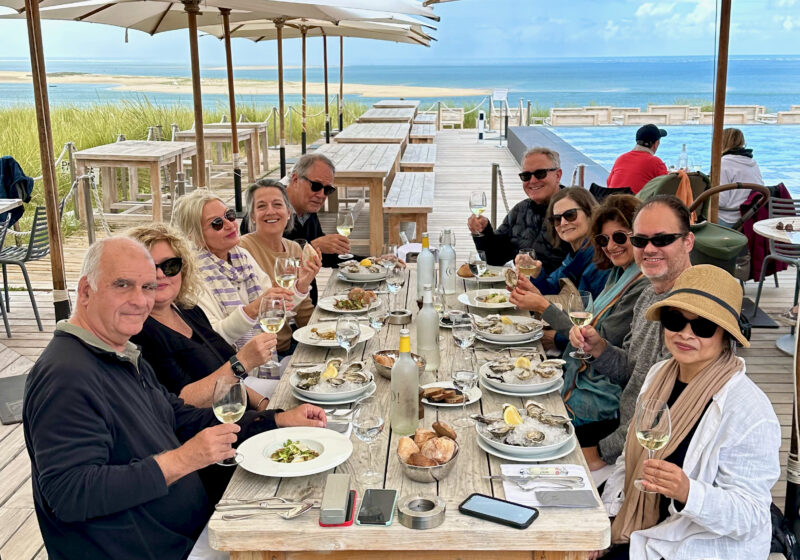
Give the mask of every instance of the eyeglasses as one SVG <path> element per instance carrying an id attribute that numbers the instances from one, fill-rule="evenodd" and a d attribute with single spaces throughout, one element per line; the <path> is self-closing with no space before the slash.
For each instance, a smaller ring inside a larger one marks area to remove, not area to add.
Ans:
<path id="1" fill-rule="evenodd" d="M 160 263 L 155 264 L 155 267 L 162 270 L 163 274 L 167 277 L 173 277 L 180 273 L 182 269 L 182 257 L 174 257 L 165 260 Z"/>
<path id="2" fill-rule="evenodd" d="M 540 180 L 545 178 L 550 171 L 554 171 L 559 169 L 557 166 L 552 168 L 545 168 L 539 169 L 532 171 L 524 171 L 519 173 L 520 179 L 524 182 L 529 182 L 532 176 Z"/>
<path id="3" fill-rule="evenodd" d="M 223 217 L 218 216 L 209 222 L 209 226 L 216 231 L 221 231 L 224 225 Z M 228 209 L 224 214 L 224 219 L 230 222 L 236 222 L 236 212 L 232 209 Z"/>
<path id="4" fill-rule="evenodd" d="M 577 219 L 579 208 L 574 208 L 566 211 L 561 214 L 554 214 L 549 218 L 554 225 L 559 225 L 563 218 L 568 222 L 573 222 Z"/>
<path id="5" fill-rule="evenodd" d="M 623 245 L 629 240 L 630 233 L 621 230 L 617 230 L 612 233 L 610 237 L 605 234 L 599 234 L 594 237 L 595 242 L 599 247 L 604 248 L 608 246 L 610 240 L 612 240 L 618 245 Z"/>
<path id="6" fill-rule="evenodd" d="M 714 336 L 719 326 L 715 323 L 707 319 L 700 317 L 691 320 L 687 318 L 679 311 L 673 308 L 665 308 L 661 310 L 660 317 L 661 325 L 667 330 L 674 332 L 679 332 L 683 330 L 688 322 L 692 331 L 697 337 L 704 338 L 710 338 Z"/>
<path id="7" fill-rule="evenodd" d="M 673 243 L 680 238 L 685 237 L 686 233 L 677 233 L 673 234 L 660 234 L 650 237 L 639 235 L 634 235 L 629 237 L 631 244 L 635 247 L 641 249 L 645 248 L 650 243 L 652 243 L 654 247 L 663 248 Z"/>
<path id="8" fill-rule="evenodd" d="M 336 187 L 329 185 L 325 185 L 320 182 L 311 180 L 304 176 L 301 177 L 309 183 L 312 191 L 317 192 L 324 189 L 324 195 L 327 196 L 336 191 Z"/>

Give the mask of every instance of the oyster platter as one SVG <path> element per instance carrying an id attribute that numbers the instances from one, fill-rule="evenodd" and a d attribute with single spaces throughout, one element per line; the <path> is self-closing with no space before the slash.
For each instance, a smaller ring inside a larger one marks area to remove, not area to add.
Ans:
<path id="1" fill-rule="evenodd" d="M 292 337 L 298 342 L 314 346 L 327 347 L 339 347 L 336 337 L 336 322 L 322 323 L 310 324 L 298 329 L 293 332 Z M 365 342 L 370 339 L 375 335 L 375 331 L 367 325 L 360 323 L 360 334 L 357 343 Z"/>
<path id="2" fill-rule="evenodd" d="M 372 386 L 373 376 L 368 370 L 364 362 L 356 361 L 344 365 L 342 358 L 333 358 L 321 364 L 296 370 L 290 377 L 290 384 L 298 396 L 318 401 L 340 401 L 359 396 Z"/>
<path id="3" fill-rule="evenodd" d="M 544 325 L 542 321 L 530 317 L 494 314 L 482 317 L 473 314 L 472 318 L 476 334 L 489 341 L 502 342 L 514 342 L 529 341 L 539 337 L 543 330 Z"/>
<path id="4" fill-rule="evenodd" d="M 490 309 L 511 308 L 516 307 L 509 300 L 510 293 L 503 287 L 496 289 L 484 289 L 472 290 L 458 295 L 458 301 L 464 305 L 482 308 Z"/>
<path id="5" fill-rule="evenodd" d="M 379 264 L 377 259 L 366 258 L 361 261 L 349 260 L 338 264 L 341 274 L 347 279 L 365 281 L 373 281 L 386 279 L 386 270 Z"/>
<path id="6" fill-rule="evenodd" d="M 509 455 L 533 457 L 537 457 L 557 451 L 574 439 L 574 428 L 568 417 L 550 413 L 540 404 L 533 400 L 528 400 L 522 409 L 510 404 L 504 404 L 501 411 L 485 415 L 475 414 L 471 416 L 476 422 L 476 429 L 479 439 L 491 447 Z"/>
<path id="7" fill-rule="evenodd" d="M 560 386 L 560 382 L 563 376 L 563 365 L 567 362 L 559 359 L 546 359 L 538 353 L 534 353 L 514 358 L 503 358 L 487 362 L 481 366 L 479 371 L 482 381 L 491 388 L 510 393 L 526 394 L 534 391 L 539 393 L 546 388 Z"/>

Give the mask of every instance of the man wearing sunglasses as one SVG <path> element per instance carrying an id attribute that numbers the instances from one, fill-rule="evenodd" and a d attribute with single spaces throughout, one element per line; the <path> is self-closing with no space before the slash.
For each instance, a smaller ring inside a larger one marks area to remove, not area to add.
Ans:
<path id="1" fill-rule="evenodd" d="M 615 162 L 607 179 L 607 188 L 618 188 L 629 187 L 634 194 L 638 193 L 647 182 L 654 178 L 669 173 L 663 161 L 655 155 L 660 143 L 661 138 L 667 136 L 667 131 L 659 128 L 653 124 L 647 124 L 638 129 L 636 136 L 636 144 L 633 150 L 619 156 Z"/>
<path id="2" fill-rule="evenodd" d="M 645 314 L 650 305 L 666 298 L 680 274 L 691 266 L 689 255 L 695 239 L 689 229 L 690 217 L 687 207 L 674 196 L 660 195 L 650 199 L 640 207 L 634 217 L 633 226 L 634 235 L 629 238 L 634 248 L 634 258 L 644 276 L 650 281 L 650 285 L 644 288 L 634 307 L 630 331 L 620 348 L 611 345 L 601 338 L 593 327 L 573 327 L 570 332 L 570 341 L 576 348 L 581 347 L 594 357 L 594 372 L 603 375 L 624 388 L 620 397 L 619 428 L 600 441 L 597 447 L 582 449 L 591 470 L 597 470 L 608 464 L 613 464 L 621 453 L 625 442 L 628 426 L 635 412 L 636 401 L 645 377 L 654 364 L 669 357 L 660 323 L 646 320 Z"/>
<path id="3" fill-rule="evenodd" d="M 558 248 L 552 244 L 546 233 L 545 216 L 551 197 L 561 188 L 560 181 L 562 173 L 559 154 L 547 148 L 541 147 L 533 147 L 526 152 L 522 161 L 522 170 L 519 174 L 524 191 L 528 198 L 515 205 L 508 214 L 498 229 L 494 230 L 488 219 L 483 216 L 469 216 L 468 226 L 472 234 L 476 248 L 485 252 L 488 264 L 501 265 L 513 259 L 520 249 L 531 248 L 535 250 L 537 259 L 541 261 L 545 272 L 551 272 L 560 266 L 563 259 L 567 254 L 564 249 Z"/>

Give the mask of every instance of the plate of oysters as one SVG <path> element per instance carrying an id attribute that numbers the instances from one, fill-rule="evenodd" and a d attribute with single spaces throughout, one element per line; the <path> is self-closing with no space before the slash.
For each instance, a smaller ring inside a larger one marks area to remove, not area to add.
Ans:
<path id="1" fill-rule="evenodd" d="M 524 395 L 536 391 L 537 393 L 559 384 L 563 376 L 563 367 L 566 362 L 560 359 L 549 359 L 538 353 L 532 353 L 513 358 L 501 358 L 487 362 L 481 366 L 479 371 L 482 382 L 490 388 L 502 391 L 506 394 L 511 393 Z"/>
<path id="2" fill-rule="evenodd" d="M 504 404 L 502 410 L 484 415 L 476 414 L 471 416 L 476 422 L 475 427 L 480 441 L 490 447 L 510 456 L 532 458 L 538 460 L 542 457 L 561 451 L 575 436 L 574 428 L 569 418 L 548 412 L 542 405 L 533 400 L 527 400 L 522 410 L 511 404 Z"/>
<path id="3" fill-rule="evenodd" d="M 485 317 L 473 315 L 472 320 L 477 334 L 483 338 L 495 342 L 518 342 L 527 340 L 536 337 L 543 329 L 545 323 L 529 316 L 521 316 L 492 314 Z"/>
<path id="4" fill-rule="evenodd" d="M 327 322 L 307 325 L 294 331 L 292 337 L 298 342 L 314 346 L 327 347 L 339 347 L 336 336 L 336 322 Z M 364 342 L 370 339 L 375 335 L 375 331 L 367 325 L 359 325 L 361 330 L 357 343 Z"/>
<path id="5" fill-rule="evenodd" d="M 372 373 L 368 370 L 364 362 L 356 361 L 345 364 L 341 358 L 332 358 L 326 362 L 313 366 L 298 369 L 292 373 L 289 382 L 297 396 L 321 402 L 342 401 L 353 400 L 374 386 Z"/>
<path id="6" fill-rule="evenodd" d="M 366 258 L 360 261 L 352 260 L 344 261 L 338 265 L 341 273 L 344 277 L 350 280 L 363 281 L 374 281 L 386 279 L 386 269 L 379 264 L 377 259 L 370 258 Z"/>

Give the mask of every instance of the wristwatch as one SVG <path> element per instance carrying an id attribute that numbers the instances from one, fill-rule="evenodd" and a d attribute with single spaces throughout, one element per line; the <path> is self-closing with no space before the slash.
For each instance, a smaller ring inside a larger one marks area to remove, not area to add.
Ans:
<path id="1" fill-rule="evenodd" d="M 228 360 L 232 368 L 234 375 L 242 379 L 246 378 L 248 376 L 247 372 L 245 368 L 237 358 L 235 354 Z"/>

